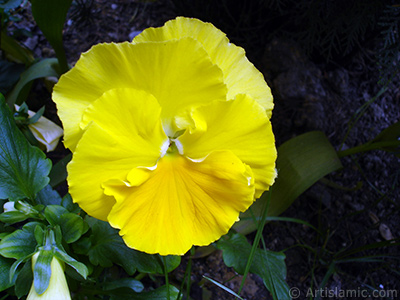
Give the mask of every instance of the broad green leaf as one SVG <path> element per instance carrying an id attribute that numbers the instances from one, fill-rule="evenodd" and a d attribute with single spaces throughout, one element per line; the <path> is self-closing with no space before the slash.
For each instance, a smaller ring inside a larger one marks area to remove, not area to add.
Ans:
<path id="1" fill-rule="evenodd" d="M 53 190 L 50 184 L 46 186 L 41 190 L 40 190 L 38 194 L 37 193 L 36 202 L 38 204 L 42 204 L 46 206 L 49 205 L 61 205 L 62 200 L 60 196 L 57 191 Z"/>
<path id="2" fill-rule="evenodd" d="M 51 273 L 51 263 L 53 259 L 53 255 L 52 250 L 40 250 L 40 251 L 33 269 L 34 286 L 37 293 L 40 294 L 44 293 L 48 286 L 50 281 Z"/>
<path id="3" fill-rule="evenodd" d="M 137 293 L 138 293 L 142 292 L 144 288 L 143 284 L 139 281 L 132 278 L 123 278 L 114 281 L 101 283 L 103 284 L 102 285 L 103 290 L 108 291 L 119 289 L 127 289 L 127 288 Z"/>
<path id="4" fill-rule="evenodd" d="M 82 218 L 76 214 L 70 213 L 67 209 L 62 206 L 58 205 L 48 205 L 44 212 L 46 218 L 51 225 L 59 225 L 62 232 L 62 236 L 68 244 L 77 241 L 81 236 L 87 229 Z"/>
<path id="5" fill-rule="evenodd" d="M 71 243 L 76 241 L 84 234 L 85 228 L 83 219 L 79 216 L 73 213 L 66 213 L 68 214 L 64 214 L 60 217 L 59 224 L 61 228 L 63 237 L 67 243 Z"/>
<path id="6" fill-rule="evenodd" d="M 115 296 L 113 295 L 111 296 L 111 300 L 118 300 L 122 299 L 127 300 L 167 300 L 169 295 L 170 299 L 177 299 L 177 298 L 179 294 L 179 290 L 175 287 L 173 285 L 169 285 L 169 292 L 167 286 L 164 285 L 164 286 L 148 292 L 136 293 L 138 294 L 129 293 L 121 295 L 121 294 Z"/>
<path id="7" fill-rule="evenodd" d="M 264 250 L 258 248 L 255 253 L 253 261 L 250 267 L 250 272 L 259 275 L 263 280 L 265 285 L 274 297 L 274 299 L 285 300 L 290 299 L 289 288 L 286 282 L 286 274 L 285 255 L 281 252 L 275 252 Z M 250 254 L 251 246 L 243 235 L 239 234 L 233 234 L 227 239 L 221 238 L 217 244 L 219 249 L 223 250 L 223 257 L 225 264 L 229 267 L 233 267 L 239 274 L 243 274 L 245 271 L 247 260 Z"/>
<path id="8" fill-rule="evenodd" d="M 13 63 L 5 60 L 0 60 L 0 93 L 5 94 L 10 90 L 19 79 L 20 78 L 20 74 L 25 70 L 24 65 L 20 64 Z"/>
<path id="9" fill-rule="evenodd" d="M 13 263 L 13 260 L 5 258 L 1 256 L 0 257 L 0 292 L 12 286 L 12 283 L 10 282 L 9 275 L 9 271 Z"/>
<path id="10" fill-rule="evenodd" d="M 283 212 L 304 192 L 319 180 L 330 173 L 343 167 L 335 150 L 323 132 L 318 131 L 314 131 L 296 137 L 286 142 L 278 148 L 278 158 L 276 163 L 278 172 L 278 177 L 271 189 L 272 194 L 270 203 L 268 209 L 268 216 L 278 216 Z M 247 211 L 240 216 L 244 219 L 233 226 L 235 230 L 243 234 L 247 234 L 257 229 L 257 223 L 253 223 L 251 212 Z M 256 218 L 259 217 L 267 199 L 266 193 L 250 207 Z"/>
<path id="11" fill-rule="evenodd" d="M 29 292 L 31 285 L 32 280 L 33 282 L 33 275 L 31 265 L 31 263 L 25 263 L 24 265 L 18 274 L 15 283 L 15 292 L 17 297 L 20 298 L 25 295 Z"/>
<path id="12" fill-rule="evenodd" d="M 59 225 L 60 223 L 60 219 L 63 214 L 69 213 L 69 211 L 63 207 L 59 205 L 48 205 L 45 210 L 44 213 L 46 218 L 51 225 Z"/>
<path id="13" fill-rule="evenodd" d="M 52 0 L 31 0 L 32 9 L 32 13 L 36 22 L 38 26 L 41 30 L 54 49 L 59 62 L 63 73 L 67 71 L 68 67 L 64 48 L 62 39 L 63 35 L 62 33 L 68 10 L 71 5 L 72 0 L 60 0 L 56 1 Z"/>
<path id="14" fill-rule="evenodd" d="M 70 195 L 71 194 L 66 194 L 62 199 L 61 205 L 67 209 L 69 211 L 78 214 L 82 211 L 77 203 L 73 203 L 72 198 Z"/>
<path id="15" fill-rule="evenodd" d="M 5 31 L 3 29 L 1 32 L 1 38 L 0 49 L 4 51 L 8 60 L 18 63 L 22 63 L 26 66 L 27 66 L 31 65 L 34 61 L 34 57 L 31 51 L 20 44 L 13 38 L 7 35 Z"/>
<path id="16" fill-rule="evenodd" d="M 88 274 L 88 268 L 82 263 L 77 261 L 77 260 L 70 256 L 62 250 L 60 249 L 55 249 L 54 256 L 56 257 L 60 260 L 64 262 L 70 266 L 74 269 L 75 269 L 85 280 Z"/>
<path id="17" fill-rule="evenodd" d="M 37 244 L 34 234 L 35 229 L 36 225 L 43 226 L 42 224 L 35 222 L 31 222 L 24 225 L 22 229 L 19 229 L 8 235 L 0 241 L 0 254 L 5 257 L 10 258 L 18 259 L 22 259 L 28 256 L 34 252 Z"/>
<path id="18" fill-rule="evenodd" d="M 33 200 L 39 191 L 48 184 L 49 180 L 48 176 L 51 166 L 51 162 L 41 150 L 30 145 L 16 126 L 11 112 L 5 103 L 4 98 L 0 94 L 0 198 L 4 199 L 8 198 L 14 200 L 26 198 Z"/>
<path id="19" fill-rule="evenodd" d="M 19 98 L 20 93 L 26 85 L 36 79 L 41 78 L 53 76 L 54 77 L 59 77 L 58 64 L 57 59 L 53 58 L 46 58 L 32 65 L 25 71 L 21 75 L 20 79 L 14 88 L 7 96 L 7 102 L 9 106 L 13 106 L 15 104 L 21 104 L 25 99 Z"/>
<path id="20" fill-rule="evenodd" d="M 162 263 L 160 257 L 157 255 L 151 255 L 128 248 L 119 235 L 117 230 L 112 228 L 107 222 L 100 221 L 93 218 L 87 217 L 87 221 L 92 229 L 91 242 L 91 247 L 88 253 L 90 261 L 94 265 L 100 265 L 104 267 L 111 267 L 114 263 L 122 266 L 129 275 L 131 275 L 137 270 L 146 273 L 156 273 L 161 274 L 164 272 Z M 170 272 L 178 266 L 180 262 L 180 256 L 167 256 L 167 271 Z"/>

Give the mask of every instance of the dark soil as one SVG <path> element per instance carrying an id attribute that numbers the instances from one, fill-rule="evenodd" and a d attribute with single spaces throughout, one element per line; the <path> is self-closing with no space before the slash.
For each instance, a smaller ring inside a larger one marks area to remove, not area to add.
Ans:
<path id="1" fill-rule="evenodd" d="M 283 216 L 304 220 L 316 227 L 320 233 L 304 225 L 286 222 L 271 222 L 265 226 L 263 235 L 269 250 L 286 252 L 287 280 L 290 287 L 300 289 L 300 300 L 315 296 L 314 290 L 322 287 L 331 290 L 396 290 L 400 299 L 399 247 L 383 242 L 399 237 L 400 225 L 400 200 L 399 191 L 400 159 L 393 154 L 380 150 L 342 158 L 343 169 L 327 176 L 325 180 L 317 183 L 296 200 Z M 346 134 L 357 111 L 381 90 L 374 54 L 374 45 L 356 52 L 343 64 L 314 63 L 295 41 L 276 38 L 258 47 L 256 52 L 251 52 L 249 56 L 264 75 L 273 92 L 276 104 L 272 120 L 278 146 L 293 137 L 312 130 L 323 131 L 337 150 L 342 150 L 362 144 L 372 139 L 384 129 L 400 119 L 400 77 L 395 78 L 386 91 L 371 104 L 360 119 L 352 127 L 346 139 Z M 80 1 L 88 6 L 75 6 L 71 11 L 64 31 L 66 52 L 72 66 L 81 53 L 100 42 L 118 42 L 130 40 L 139 32 L 149 26 L 160 26 L 167 20 L 176 16 L 177 11 L 168 0 L 152 1 L 95 0 L 90 6 L 91 1 Z M 220 252 L 216 251 L 207 256 L 193 261 L 192 294 L 193 299 L 234 299 L 231 295 L 202 278 L 203 274 L 212 278 L 235 291 L 239 290 L 241 278 L 233 269 L 225 266 Z M 17 25 L 28 28 L 33 33 L 32 37 L 24 40 L 25 44 L 33 50 L 37 57 L 55 57 L 54 53 L 30 18 Z M 272 299 L 259 277 L 250 274 L 241 296 L 247 299 Z M 393 295 L 386 298 L 348 297 L 337 294 L 329 299 L 397 299 Z M 183 257 L 183 265 L 172 274 L 178 280 L 182 278 L 187 257 Z M 56 161 L 66 153 L 61 146 L 52 157 Z M 56 120 L 54 107 L 48 94 L 49 110 L 51 117 Z M 331 264 L 336 262 L 330 276 L 325 277 Z M 352 253 L 342 259 L 338 252 Z M 249 235 L 250 242 L 254 235 Z"/>

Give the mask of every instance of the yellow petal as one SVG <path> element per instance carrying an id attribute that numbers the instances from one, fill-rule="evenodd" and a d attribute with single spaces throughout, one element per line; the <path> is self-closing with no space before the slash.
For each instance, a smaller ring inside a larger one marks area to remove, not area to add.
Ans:
<path id="1" fill-rule="evenodd" d="M 157 28 L 149 28 L 145 30 L 132 41 L 138 43 L 153 41 L 166 41 L 172 39 L 178 39 L 186 37 L 190 37 L 199 41 L 210 56 L 213 62 L 223 71 L 225 83 L 228 89 L 228 99 L 233 99 L 238 94 L 249 94 L 260 104 L 266 109 L 268 117 L 271 117 L 271 113 L 273 108 L 273 98 L 271 92 L 262 75 L 246 57 L 243 48 L 231 44 L 225 34 L 210 23 L 205 23 L 197 19 L 179 17 L 175 19 L 167 22 L 163 27 Z"/>
<path id="2" fill-rule="evenodd" d="M 54 299 L 70 300 L 71 298 L 67 282 L 65 276 L 64 272 L 63 265 L 57 258 L 53 257 L 51 264 L 51 275 L 48 287 L 43 294 L 37 294 L 33 282 L 31 288 L 27 297 L 27 300 L 56 300 Z M 32 270 L 33 270 L 40 252 L 38 252 L 33 255 L 32 260 Z"/>
<path id="3" fill-rule="evenodd" d="M 114 196 L 117 201 L 108 218 L 112 226 L 121 229 L 120 234 L 129 247 L 149 253 L 169 254 L 182 255 L 194 245 L 207 245 L 221 237 L 238 220 L 239 212 L 245 210 L 253 203 L 254 195 L 254 188 L 251 169 L 240 161 L 231 151 L 216 151 L 207 156 L 202 162 L 195 162 L 178 154 L 168 154 L 159 161 L 155 170 L 141 169 L 132 170 L 131 178 L 149 179 L 138 181 L 139 185 L 128 187 L 123 183 L 119 185 L 105 183 L 105 193 Z"/>
<path id="4" fill-rule="evenodd" d="M 213 64 L 201 44 L 189 38 L 175 41 L 135 44 L 128 43 L 114 44 L 103 44 L 97 45 L 82 55 L 74 68 L 62 76 L 54 88 L 53 99 L 56 103 L 60 117 L 63 123 L 65 132 L 64 141 L 66 146 L 73 151 L 83 132 L 79 126 L 85 109 L 89 106 L 106 91 L 116 88 L 133 88 L 147 91 L 155 96 L 162 108 L 162 117 L 166 133 L 173 135 L 174 126 L 171 122 L 173 115 L 188 106 L 207 103 L 216 99 L 226 99 L 226 87 L 223 82 L 221 70 Z"/>
<path id="5" fill-rule="evenodd" d="M 34 123 L 29 125 L 29 129 L 30 129 L 33 135 L 38 141 L 41 144 L 46 147 L 46 152 L 54 151 L 58 144 L 59 140 L 63 134 L 63 129 L 59 126 L 53 122 L 43 116 L 38 119 L 38 121 Z M 29 117 L 33 117 L 36 113 L 30 110 L 28 110 Z M 19 106 L 15 104 L 16 110 L 18 110 Z"/>
<path id="6" fill-rule="evenodd" d="M 182 126 L 193 126 L 177 139 L 183 147 L 183 154 L 193 159 L 200 159 L 206 156 L 211 152 L 217 150 L 230 150 L 243 162 L 251 167 L 255 177 L 256 197 L 260 196 L 261 192 L 267 190 L 273 183 L 276 177 L 275 162 L 277 155 L 274 136 L 272 130 L 271 124 L 263 108 L 259 105 L 249 95 L 238 95 L 235 100 L 222 102 L 218 101 L 208 105 L 192 109 L 185 115 L 191 118 L 186 120 L 184 115 L 176 122 Z M 200 124 L 199 128 L 195 127 Z"/>
<path id="7" fill-rule="evenodd" d="M 99 219 L 106 220 L 108 214 L 115 202 L 114 198 L 103 194 L 102 182 L 112 179 L 124 180 L 131 169 L 140 166 L 154 166 L 159 158 L 165 151 L 165 145 L 169 141 L 163 130 L 160 119 L 161 109 L 155 98 L 146 92 L 133 89 L 114 89 L 105 93 L 84 112 L 84 122 L 91 122 L 86 127 L 85 132 L 78 144 L 72 160 L 68 167 L 68 182 L 73 200 L 78 203 L 87 213 Z"/>

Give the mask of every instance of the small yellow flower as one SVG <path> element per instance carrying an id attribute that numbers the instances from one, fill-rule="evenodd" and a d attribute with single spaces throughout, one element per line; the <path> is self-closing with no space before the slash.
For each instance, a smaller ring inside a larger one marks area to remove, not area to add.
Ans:
<path id="1" fill-rule="evenodd" d="M 271 93 L 261 74 L 247 59 L 243 49 L 230 43 L 224 34 L 211 24 L 192 19 L 181 17 L 166 23 L 162 28 L 148 28 L 131 43 L 100 44 L 83 54 L 74 68 L 60 78 L 52 94 L 65 130 L 64 144 L 73 152 L 73 158 L 68 167 L 68 181 L 72 197 L 88 214 L 108 222 L 119 230 L 128 247 L 151 253 L 183 255 L 193 245 L 207 245 L 223 236 L 238 219 L 239 213 L 246 210 L 275 180 L 276 149 L 270 121 L 273 104 Z"/>
<path id="2" fill-rule="evenodd" d="M 63 265 L 57 258 L 53 257 L 51 264 L 51 275 L 48 287 L 43 294 L 37 294 L 33 282 L 30 291 L 28 295 L 27 300 L 70 300 L 71 298 L 68 286 L 65 277 Z M 33 270 L 40 252 L 38 252 L 33 255 L 32 260 L 32 270 Z"/>

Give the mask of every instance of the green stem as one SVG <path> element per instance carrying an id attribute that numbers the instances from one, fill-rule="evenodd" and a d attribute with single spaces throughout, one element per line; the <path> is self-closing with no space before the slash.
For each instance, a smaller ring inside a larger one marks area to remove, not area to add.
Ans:
<path id="1" fill-rule="evenodd" d="M 378 150 L 387 147 L 395 147 L 400 145 L 400 141 L 384 141 L 386 142 L 382 142 L 368 143 L 348 149 L 336 152 L 340 158 L 343 157 L 356 154 L 359 153 L 374 150 Z"/>

